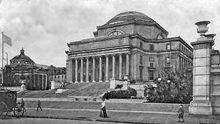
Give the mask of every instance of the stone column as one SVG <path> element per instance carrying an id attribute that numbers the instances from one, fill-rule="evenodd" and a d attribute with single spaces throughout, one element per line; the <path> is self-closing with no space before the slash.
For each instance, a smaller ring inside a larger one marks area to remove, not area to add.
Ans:
<path id="1" fill-rule="evenodd" d="M 99 60 L 99 82 L 102 82 L 102 57 L 100 55 Z"/>
<path id="2" fill-rule="evenodd" d="M 44 91 L 44 78 L 43 73 L 41 76 L 42 80 L 41 78 L 42 82 L 42 88 Z"/>
<path id="3" fill-rule="evenodd" d="M 47 79 L 47 73 L 45 76 L 45 86 L 47 90 L 47 82 L 48 84 Z"/>
<path id="4" fill-rule="evenodd" d="M 129 78 L 129 54 L 126 54 L 126 74 Z"/>
<path id="5" fill-rule="evenodd" d="M 214 45 L 214 41 L 213 38 L 207 38 L 208 35 L 204 35 L 206 34 L 204 33 L 208 31 L 207 24 L 209 24 L 209 22 L 207 21 L 202 21 L 195 24 L 199 26 L 199 27 L 197 30 L 198 33 L 201 33 L 200 37 L 198 38 L 196 42 L 192 42 L 191 44 L 193 47 L 193 101 L 191 101 L 189 109 L 189 113 L 191 114 L 195 114 L 212 115 L 213 113 L 213 111 L 211 99 L 211 84 L 210 80 L 211 60 L 211 56 L 212 46 Z M 204 25 L 202 26 L 200 28 L 200 25 Z"/>
<path id="6" fill-rule="evenodd" d="M 82 84 L 83 80 L 83 58 L 81 58 L 81 71 L 80 75 L 81 73 L 80 77 L 80 81 Z"/>
<path id="7" fill-rule="evenodd" d="M 95 57 L 91 58 L 93 59 L 92 70 L 92 82 L 95 82 Z"/>
<path id="8" fill-rule="evenodd" d="M 66 78 L 67 82 L 73 83 L 72 82 L 72 69 L 73 71 L 72 66 L 72 59 L 70 59 L 66 61 Z"/>
<path id="9" fill-rule="evenodd" d="M 112 55 L 112 79 L 115 79 L 115 55 Z"/>
<path id="10" fill-rule="evenodd" d="M 86 61 L 86 81 L 88 84 L 89 80 L 89 58 L 87 56 Z"/>
<path id="11" fill-rule="evenodd" d="M 119 54 L 119 79 L 122 79 L 122 54 Z"/>
<path id="12" fill-rule="evenodd" d="M 110 80 L 108 79 L 109 77 L 108 78 L 109 72 L 108 74 L 109 70 L 109 59 L 107 54 L 106 56 L 106 71 L 105 75 L 106 73 L 105 77 L 105 81 L 108 82 Z"/>
<path id="13" fill-rule="evenodd" d="M 78 61 L 76 57 L 75 60 L 75 83 L 78 83 Z"/>

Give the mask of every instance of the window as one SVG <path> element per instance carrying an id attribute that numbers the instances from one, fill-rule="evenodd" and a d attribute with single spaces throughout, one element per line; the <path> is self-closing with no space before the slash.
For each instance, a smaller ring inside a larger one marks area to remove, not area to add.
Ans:
<path id="1" fill-rule="evenodd" d="M 111 32 L 108 36 L 116 36 L 124 34 L 120 31 L 115 31 Z"/>
<path id="2" fill-rule="evenodd" d="M 152 62 L 154 62 L 154 57 L 149 57 L 149 61 Z"/>
<path id="3" fill-rule="evenodd" d="M 154 67 L 154 63 L 150 63 L 150 67 L 153 68 Z"/>
<path id="4" fill-rule="evenodd" d="M 170 57 L 166 57 L 166 65 L 169 66 L 170 66 Z"/>
<path id="5" fill-rule="evenodd" d="M 161 34 L 160 33 L 157 37 L 157 39 L 164 39 L 163 35 Z"/>
<path id="6" fill-rule="evenodd" d="M 144 56 L 140 55 L 140 64 L 143 64 L 143 57 Z"/>
<path id="7" fill-rule="evenodd" d="M 143 44 L 144 43 L 140 42 L 140 48 L 143 49 Z"/>
<path id="8" fill-rule="evenodd" d="M 154 45 L 152 44 L 150 44 L 150 51 L 154 51 Z"/>
<path id="9" fill-rule="evenodd" d="M 143 67 L 141 66 L 139 67 L 140 75 L 140 79 L 142 82 L 143 78 Z"/>
<path id="10" fill-rule="evenodd" d="M 171 46 L 169 42 L 167 45 L 166 43 L 166 50 L 171 50 Z"/>
<path id="11" fill-rule="evenodd" d="M 148 73 L 149 71 L 149 80 L 154 80 L 154 74 L 153 70 L 149 70 Z"/>

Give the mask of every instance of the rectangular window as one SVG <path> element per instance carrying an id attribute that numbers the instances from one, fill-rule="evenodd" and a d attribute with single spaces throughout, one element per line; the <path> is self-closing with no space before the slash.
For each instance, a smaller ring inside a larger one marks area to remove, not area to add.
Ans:
<path id="1" fill-rule="evenodd" d="M 171 50 L 171 46 L 169 42 L 167 45 L 166 43 L 166 50 Z"/>
<path id="2" fill-rule="evenodd" d="M 148 73 L 149 71 L 149 80 L 154 80 L 154 74 L 153 70 L 149 70 Z"/>
<path id="3" fill-rule="evenodd" d="M 143 57 L 144 56 L 140 55 L 140 64 L 143 64 Z"/>
<path id="4" fill-rule="evenodd" d="M 143 44 L 144 43 L 140 42 L 140 48 L 143 49 Z"/>
<path id="5" fill-rule="evenodd" d="M 150 46 L 150 51 L 154 51 L 154 46 L 155 45 L 151 44 L 150 44 L 149 48 Z"/>
<path id="6" fill-rule="evenodd" d="M 166 57 L 166 66 L 168 66 L 169 68 L 170 64 L 170 57 Z"/>
<path id="7" fill-rule="evenodd" d="M 143 81 L 143 67 L 141 66 L 139 67 L 140 75 L 140 80 Z"/>
<path id="8" fill-rule="evenodd" d="M 150 67 L 153 68 L 154 67 L 154 63 L 150 63 Z"/>
<path id="9" fill-rule="evenodd" d="M 152 62 L 154 62 L 154 57 L 149 57 L 149 61 Z"/>

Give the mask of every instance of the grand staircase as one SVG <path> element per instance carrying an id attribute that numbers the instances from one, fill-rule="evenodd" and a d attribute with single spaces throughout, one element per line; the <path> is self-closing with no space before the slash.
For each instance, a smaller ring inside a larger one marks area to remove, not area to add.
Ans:
<path id="1" fill-rule="evenodd" d="M 82 83 L 70 84 L 66 86 L 66 90 L 67 88 L 68 90 L 62 93 L 56 93 L 56 90 L 52 90 L 36 91 L 25 91 L 18 93 L 18 97 L 25 97 L 40 98 L 44 98 L 49 97 L 47 98 L 54 97 L 61 97 L 78 96 L 98 96 L 102 94 L 103 92 L 107 91 L 107 90 L 110 86 L 109 82 L 97 82 L 93 83 Z"/>

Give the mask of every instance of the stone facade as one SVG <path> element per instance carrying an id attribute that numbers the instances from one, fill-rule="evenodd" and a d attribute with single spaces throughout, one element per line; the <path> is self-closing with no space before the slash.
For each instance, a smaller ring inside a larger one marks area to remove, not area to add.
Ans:
<path id="1" fill-rule="evenodd" d="M 212 46 L 214 45 L 214 38 L 215 34 L 210 34 L 206 35 L 205 33 L 208 31 L 208 27 L 206 26 L 211 22 L 207 21 L 202 21 L 195 24 L 199 26 L 197 30 L 200 35 L 196 42 L 191 43 L 194 49 L 193 54 L 193 100 L 190 104 L 189 110 L 190 114 L 201 114 L 205 115 L 220 114 L 220 91 L 219 93 L 220 85 L 219 81 L 220 77 L 220 52 L 217 50 L 213 50 Z"/>
<path id="2" fill-rule="evenodd" d="M 151 81 L 158 77 L 161 69 L 167 68 L 171 68 L 179 71 L 185 68 L 192 66 L 192 49 L 181 37 L 177 37 L 167 38 L 168 32 L 163 28 L 155 21 L 142 13 L 132 11 L 128 12 L 121 13 L 117 15 L 111 19 L 105 24 L 97 27 L 97 31 L 93 32 L 94 34 L 94 38 L 86 39 L 72 42 L 68 43 L 69 50 L 66 53 L 68 57 L 66 61 L 66 74 L 67 82 L 75 83 L 84 82 L 107 82 L 111 79 L 121 80 L 126 75 L 128 75 L 129 79 L 140 83 L 147 82 Z"/>

